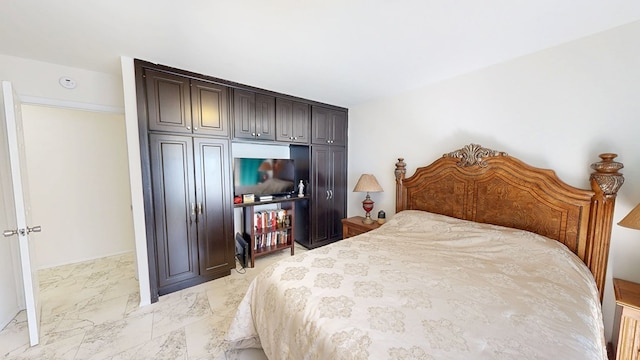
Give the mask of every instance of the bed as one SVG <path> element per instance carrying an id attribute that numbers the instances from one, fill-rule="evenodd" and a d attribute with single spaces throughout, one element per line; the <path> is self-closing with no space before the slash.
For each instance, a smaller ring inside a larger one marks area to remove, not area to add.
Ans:
<path id="1" fill-rule="evenodd" d="M 615 196 L 623 181 L 615 154 L 602 154 L 599 161 L 592 164 L 591 189 L 579 189 L 563 183 L 553 171 L 532 167 L 505 153 L 471 144 L 447 154 L 407 178 L 404 158 L 396 164 L 396 214 L 378 229 L 285 259 L 267 268 L 251 283 L 226 336 L 227 358 L 234 359 L 244 349 L 261 349 L 269 359 L 607 359 L 601 310 Z"/>

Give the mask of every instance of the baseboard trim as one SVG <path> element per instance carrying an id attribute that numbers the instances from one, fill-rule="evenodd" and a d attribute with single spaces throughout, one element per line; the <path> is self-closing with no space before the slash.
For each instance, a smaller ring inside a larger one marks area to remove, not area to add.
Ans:
<path id="1" fill-rule="evenodd" d="M 80 263 L 113 256 L 119 256 L 124 254 L 133 253 L 135 256 L 135 250 L 128 250 L 114 253 L 87 258 L 79 259 L 75 259 L 67 262 L 50 265 L 47 265 L 37 268 L 38 271 L 63 266 Z"/>

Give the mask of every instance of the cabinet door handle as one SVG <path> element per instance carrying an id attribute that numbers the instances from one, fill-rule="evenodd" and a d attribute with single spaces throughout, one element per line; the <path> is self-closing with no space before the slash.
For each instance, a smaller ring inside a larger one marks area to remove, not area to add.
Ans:
<path id="1" fill-rule="evenodd" d="M 194 127 L 194 131 L 197 131 L 199 129 L 196 127 Z"/>
<path id="2" fill-rule="evenodd" d="M 185 127 L 188 129 L 186 130 L 191 130 L 191 127 L 189 126 Z"/>
<path id="3" fill-rule="evenodd" d="M 331 189 L 329 190 L 330 196 L 329 200 L 330 199 L 334 198 L 333 197 L 333 190 Z"/>
<path id="4" fill-rule="evenodd" d="M 329 196 L 329 190 L 326 190 L 326 196 L 327 194 L 326 199 L 327 200 L 329 200 L 330 196 L 329 198 L 330 194 Z"/>
<path id="5" fill-rule="evenodd" d="M 259 133 L 255 136 L 260 137 L 262 135 Z"/>
<path id="6" fill-rule="evenodd" d="M 200 215 L 204 214 L 203 213 L 203 206 L 201 202 L 199 202 L 197 206 L 199 216 Z"/>
<path id="7" fill-rule="evenodd" d="M 190 224 L 193 223 L 193 219 L 195 215 L 196 217 L 196 205 L 195 203 L 191 203 L 191 216 L 190 214 L 189 220 Z"/>
<path id="8" fill-rule="evenodd" d="M 253 136 L 256 136 L 256 133 L 254 132 L 250 134 Z"/>

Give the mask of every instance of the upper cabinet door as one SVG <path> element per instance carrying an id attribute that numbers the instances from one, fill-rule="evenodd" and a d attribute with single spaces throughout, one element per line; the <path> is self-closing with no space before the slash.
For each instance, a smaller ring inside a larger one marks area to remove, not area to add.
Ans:
<path id="1" fill-rule="evenodd" d="M 331 138 L 329 121 L 330 123 L 329 109 L 324 108 L 320 107 L 312 107 L 312 118 L 311 122 L 312 126 L 312 136 L 311 140 L 313 144 L 322 144 L 326 145 L 330 143 Z"/>
<path id="2" fill-rule="evenodd" d="M 347 112 L 341 111 L 331 110 L 330 115 L 330 131 L 332 134 L 332 140 L 331 144 L 336 145 L 347 146 L 347 127 L 348 129 L 347 120 Z"/>
<path id="3" fill-rule="evenodd" d="M 255 127 L 256 131 L 256 137 L 261 140 L 275 140 L 275 97 L 266 95 L 256 94 L 255 99 L 255 119 L 256 123 Z"/>
<path id="4" fill-rule="evenodd" d="M 193 132 L 199 134 L 207 134 L 227 137 L 230 135 L 229 126 L 228 93 L 228 88 L 222 85 L 195 80 L 191 80 L 191 87 Z"/>
<path id="5" fill-rule="evenodd" d="M 304 103 L 278 98 L 276 100 L 276 140 L 290 143 L 309 144 L 309 105 Z"/>
<path id="6" fill-rule="evenodd" d="M 293 142 L 293 131 L 292 127 L 293 121 L 293 101 L 277 98 L 276 101 L 276 140 L 280 141 L 289 142 Z"/>
<path id="7" fill-rule="evenodd" d="M 166 131 L 182 133 L 192 133 L 190 89 L 189 79 L 171 74 L 145 69 L 146 93 L 149 131 Z"/>
<path id="8" fill-rule="evenodd" d="M 255 93 L 238 89 L 234 89 L 233 93 L 234 95 L 233 109 L 234 119 L 233 118 L 234 126 L 234 138 L 243 138 L 254 139 L 256 134 L 255 121 Z"/>
<path id="9" fill-rule="evenodd" d="M 312 110 L 312 140 L 311 138 L 313 144 L 335 145 L 346 146 L 347 142 L 347 116 L 346 112 L 337 110 L 320 107 L 313 107 Z"/>
<path id="10" fill-rule="evenodd" d="M 293 101 L 293 117 L 292 130 L 294 138 L 293 142 L 297 143 L 308 144 L 309 142 L 309 137 L 310 129 L 309 125 L 310 121 L 310 116 L 309 105 L 304 103 Z"/>

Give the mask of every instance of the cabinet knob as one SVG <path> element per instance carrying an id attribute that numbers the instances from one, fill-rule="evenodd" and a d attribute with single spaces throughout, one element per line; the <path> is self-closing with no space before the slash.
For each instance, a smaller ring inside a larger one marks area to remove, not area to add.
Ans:
<path id="1" fill-rule="evenodd" d="M 185 127 L 188 129 L 186 130 L 191 130 L 191 127 L 189 126 Z"/>
<path id="2" fill-rule="evenodd" d="M 194 131 L 197 131 L 199 129 L 196 127 L 194 127 Z"/>
<path id="3" fill-rule="evenodd" d="M 256 136 L 256 133 L 255 132 L 250 134 L 253 136 Z"/>
<path id="4" fill-rule="evenodd" d="M 262 135 L 259 133 L 255 136 L 260 137 Z"/>

